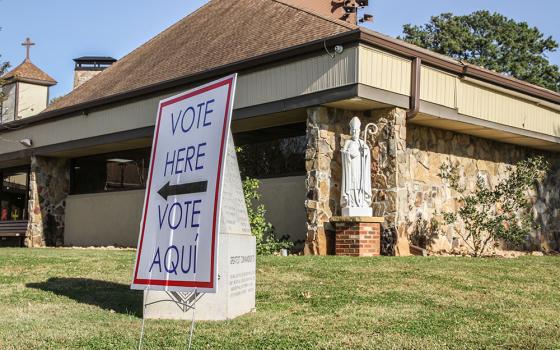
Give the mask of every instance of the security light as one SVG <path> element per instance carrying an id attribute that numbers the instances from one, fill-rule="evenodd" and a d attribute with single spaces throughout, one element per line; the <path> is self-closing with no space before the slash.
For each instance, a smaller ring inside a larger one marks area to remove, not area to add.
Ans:
<path id="1" fill-rule="evenodd" d="M 369 5 L 369 1 L 367 0 L 356 0 L 356 3 L 361 7 L 365 7 Z"/>
<path id="2" fill-rule="evenodd" d="M 336 45 L 334 48 L 335 53 L 338 54 L 342 54 L 344 50 L 344 47 L 341 45 Z"/>
<path id="3" fill-rule="evenodd" d="M 357 7 L 352 5 L 347 5 L 343 6 L 344 11 L 348 14 L 355 13 L 357 12 Z"/>

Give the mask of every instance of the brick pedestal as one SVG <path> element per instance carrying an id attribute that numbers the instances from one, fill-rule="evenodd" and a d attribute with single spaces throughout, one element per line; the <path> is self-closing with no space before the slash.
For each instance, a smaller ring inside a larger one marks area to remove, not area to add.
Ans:
<path id="1" fill-rule="evenodd" d="M 371 256 L 379 256 L 381 251 L 381 224 L 385 219 L 377 217 L 332 217 L 331 221 L 336 228 L 336 255 L 345 256 L 360 256 L 364 257 Z"/>

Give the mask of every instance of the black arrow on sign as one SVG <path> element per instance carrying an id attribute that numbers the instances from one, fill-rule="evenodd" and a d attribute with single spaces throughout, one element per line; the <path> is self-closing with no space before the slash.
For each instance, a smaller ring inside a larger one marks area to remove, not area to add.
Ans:
<path id="1" fill-rule="evenodd" d="M 207 188 L 208 181 L 203 181 L 199 182 L 195 182 L 183 184 L 175 185 L 171 185 L 168 181 L 158 192 L 166 201 L 169 196 L 171 196 L 188 194 L 206 192 Z"/>

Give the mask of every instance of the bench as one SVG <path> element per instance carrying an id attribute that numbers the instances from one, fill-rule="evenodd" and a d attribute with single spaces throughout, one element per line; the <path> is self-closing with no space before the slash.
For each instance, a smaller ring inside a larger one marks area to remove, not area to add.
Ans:
<path id="1" fill-rule="evenodd" d="M 27 235 L 28 220 L 21 220 L 17 221 L 0 221 L 0 245 L 8 245 L 12 241 L 19 241 L 19 246 L 22 247 L 24 246 L 24 242 Z"/>

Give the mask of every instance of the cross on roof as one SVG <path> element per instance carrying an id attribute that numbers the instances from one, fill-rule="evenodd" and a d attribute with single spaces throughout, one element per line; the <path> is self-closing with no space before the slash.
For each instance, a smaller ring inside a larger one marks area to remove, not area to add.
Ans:
<path id="1" fill-rule="evenodd" d="M 26 38 L 25 42 L 20 45 L 25 46 L 26 46 L 26 59 L 29 60 L 30 56 L 30 48 L 36 44 L 32 42 L 29 37 L 27 38 Z"/>

